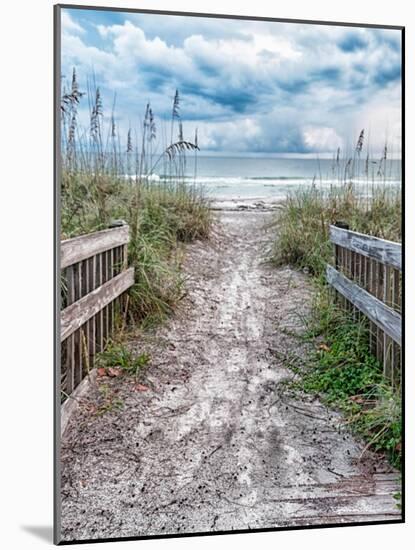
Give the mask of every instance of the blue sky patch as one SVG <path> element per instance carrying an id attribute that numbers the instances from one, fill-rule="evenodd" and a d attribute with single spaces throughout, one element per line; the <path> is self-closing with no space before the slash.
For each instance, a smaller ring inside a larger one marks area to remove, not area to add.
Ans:
<path id="1" fill-rule="evenodd" d="M 167 125 L 171 113 L 171 102 L 177 88 L 181 96 L 180 110 L 184 128 L 192 135 L 198 126 L 200 147 L 206 152 L 329 153 L 339 147 L 349 148 L 364 126 L 371 129 L 372 147 L 381 150 L 387 129 L 390 139 L 400 140 L 401 96 L 401 31 L 300 24 L 146 14 L 65 8 L 62 12 L 62 73 L 66 78 L 62 84 L 69 86 L 72 69 L 76 68 L 80 88 L 84 92 L 93 79 L 101 89 L 106 121 L 111 115 L 114 93 L 117 97 L 116 114 L 120 139 L 124 139 L 131 123 L 138 127 L 147 102 L 151 103 L 158 126 Z M 85 97 L 78 113 L 82 124 L 88 125 L 88 103 Z"/>

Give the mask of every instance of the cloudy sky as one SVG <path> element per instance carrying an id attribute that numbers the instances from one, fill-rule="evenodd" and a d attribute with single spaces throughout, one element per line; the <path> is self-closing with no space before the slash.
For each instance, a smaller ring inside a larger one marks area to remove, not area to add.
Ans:
<path id="1" fill-rule="evenodd" d="M 138 128 L 148 100 L 158 120 L 160 141 L 170 115 L 174 91 L 179 88 L 185 137 L 191 139 L 197 126 L 199 134 L 199 144 L 205 153 L 323 155 L 334 151 L 337 147 L 350 148 L 363 127 L 369 137 L 372 154 L 381 151 L 386 139 L 396 153 L 400 148 L 401 126 L 401 31 L 269 22 L 144 14 L 74 9 L 63 9 L 62 14 L 62 75 L 70 80 L 72 67 L 76 67 L 81 90 L 86 90 L 87 78 L 94 74 L 103 96 L 104 109 L 109 116 L 116 93 L 116 117 L 120 135 L 125 136 L 129 125 Z M 79 116 L 87 123 L 87 101 L 83 98 Z"/>

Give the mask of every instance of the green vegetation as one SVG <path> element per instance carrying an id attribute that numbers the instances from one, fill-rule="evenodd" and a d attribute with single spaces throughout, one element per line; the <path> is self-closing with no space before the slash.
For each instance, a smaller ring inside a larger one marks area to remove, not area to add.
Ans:
<path id="1" fill-rule="evenodd" d="M 320 395 L 323 401 L 343 411 L 351 428 L 365 438 L 368 443 L 367 447 L 373 450 L 385 452 L 393 465 L 399 467 L 401 459 L 401 399 L 398 391 L 393 390 L 383 377 L 381 366 L 369 350 L 368 327 L 364 320 L 358 321 L 335 305 L 326 288 L 320 286 L 316 293 L 314 305 L 305 336 L 316 347 L 303 369 L 295 368 L 300 377 L 293 386 L 306 392 Z"/>
<path id="2" fill-rule="evenodd" d="M 125 344 L 111 342 L 104 351 L 97 356 L 96 361 L 96 365 L 98 368 L 109 369 L 117 368 L 135 377 L 137 377 L 140 372 L 150 361 L 150 356 L 146 353 L 142 353 L 138 355 L 134 354 Z"/>
<path id="3" fill-rule="evenodd" d="M 135 269 L 135 284 L 130 291 L 129 310 L 129 317 L 131 321 L 147 323 L 158 320 L 170 312 L 182 295 L 182 278 L 180 272 L 180 262 L 182 257 L 180 244 L 199 238 L 207 238 L 210 230 L 211 216 L 207 203 L 202 195 L 180 183 L 152 184 L 137 183 L 133 184 L 118 177 L 98 177 L 84 172 L 82 173 L 64 173 L 62 195 L 62 237 L 67 238 L 75 235 L 88 233 L 108 227 L 112 219 L 124 219 L 130 226 L 129 262 Z M 82 192 L 83 196 L 78 205 L 74 206 L 74 197 L 78 197 Z M 140 197 L 137 201 L 137 186 Z"/>
<path id="4" fill-rule="evenodd" d="M 114 108 L 109 116 L 105 118 L 100 90 L 93 81 L 88 83 L 89 126 L 85 129 L 79 125 L 78 107 L 84 101 L 74 69 L 70 86 L 63 82 L 61 107 L 62 123 L 61 235 L 62 239 L 107 228 L 113 220 L 125 220 L 130 227 L 129 262 L 135 269 L 135 283 L 130 292 L 128 318 L 133 324 L 157 322 L 170 312 L 182 295 L 182 278 L 180 273 L 181 243 L 208 237 L 211 223 L 211 214 L 202 192 L 191 179 L 185 177 L 186 155 L 193 155 L 196 166 L 198 146 L 196 129 L 193 141 L 186 140 L 180 116 L 180 99 L 178 90 L 174 96 L 170 121 L 161 121 L 161 135 L 171 134 L 169 143 L 157 137 L 156 120 L 150 104 L 147 104 L 138 131 L 130 128 L 126 136 L 119 135 Z M 154 172 L 158 167 L 163 169 L 160 177 Z"/>
<path id="5" fill-rule="evenodd" d="M 97 404 L 93 411 L 96 416 L 102 416 L 107 413 L 122 410 L 124 406 L 124 402 L 109 388 L 108 384 L 101 384 L 98 389 L 99 389 L 99 399 Z"/>
<path id="6" fill-rule="evenodd" d="M 355 166 L 360 162 L 364 132 L 360 134 L 353 158 L 346 159 L 341 166 L 338 150 L 336 159 L 333 163 L 333 174 L 338 176 L 338 184 L 330 186 L 316 185 L 290 194 L 273 222 L 276 236 L 270 260 L 277 265 L 289 264 L 306 270 L 312 275 L 315 286 L 315 296 L 311 318 L 308 322 L 306 338 L 313 344 L 316 351 L 312 353 L 307 364 L 301 368 L 293 366 L 299 378 L 295 384 L 297 389 L 319 395 L 325 402 L 344 411 L 351 428 L 367 439 L 367 448 L 384 452 L 395 466 L 399 467 L 401 459 L 401 403 L 400 388 L 392 389 L 382 374 L 382 368 L 370 351 L 368 326 L 365 321 L 358 321 L 334 304 L 332 295 L 324 280 L 325 265 L 332 260 L 333 246 L 329 241 L 329 225 L 340 221 L 349 225 L 350 229 L 394 241 L 401 241 L 401 188 L 388 185 L 385 176 L 387 169 L 387 146 L 378 164 L 376 179 L 366 171 L 367 181 L 364 188 L 353 183 Z M 368 155 L 365 163 L 366 169 L 371 163 Z"/>
<path id="7" fill-rule="evenodd" d="M 329 225 L 339 221 L 347 223 L 350 229 L 394 241 L 401 241 L 401 189 L 388 186 L 372 185 L 370 197 L 362 196 L 351 182 L 324 190 L 315 186 L 300 190 L 288 196 L 273 224 L 276 229 L 276 238 L 273 249 L 272 260 L 277 265 L 288 263 L 300 268 L 306 268 L 314 275 L 320 275 L 331 257 L 333 248 L 329 240 Z"/>

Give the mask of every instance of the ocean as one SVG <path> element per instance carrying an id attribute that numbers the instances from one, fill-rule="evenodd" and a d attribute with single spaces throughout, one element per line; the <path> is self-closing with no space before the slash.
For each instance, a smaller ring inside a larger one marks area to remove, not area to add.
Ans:
<path id="1" fill-rule="evenodd" d="M 288 192 L 314 184 L 322 188 L 329 188 L 333 185 L 338 185 L 344 174 L 345 163 L 341 161 L 340 168 L 336 168 L 332 159 L 301 158 L 237 157 L 224 157 L 202 156 L 198 157 L 196 175 L 194 158 L 190 156 L 186 160 L 185 176 L 189 184 L 196 183 L 202 186 L 209 197 L 217 201 L 279 201 L 285 197 Z M 352 179 L 362 194 L 366 194 L 373 184 L 399 186 L 401 182 L 401 160 L 388 160 L 381 165 L 381 173 L 379 173 L 380 160 L 376 162 L 370 161 L 367 167 L 364 159 L 355 162 L 355 177 Z M 160 164 L 157 174 L 163 179 L 163 168 Z"/>

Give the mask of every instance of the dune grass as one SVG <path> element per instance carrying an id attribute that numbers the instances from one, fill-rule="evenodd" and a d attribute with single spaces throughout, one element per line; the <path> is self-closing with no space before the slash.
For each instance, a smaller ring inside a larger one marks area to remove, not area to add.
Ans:
<path id="1" fill-rule="evenodd" d="M 180 270 L 182 251 L 181 243 L 208 237 L 211 224 L 211 213 L 202 191 L 184 177 L 187 156 L 192 155 L 196 164 L 196 154 L 199 149 L 195 129 L 195 142 L 185 139 L 180 113 L 181 102 L 178 90 L 173 97 L 171 121 L 159 121 L 171 130 L 170 142 L 156 142 L 157 132 L 156 118 L 149 103 L 143 109 L 143 117 L 138 129 L 129 128 L 124 137 L 117 128 L 114 107 L 109 116 L 105 116 L 101 94 L 93 79 L 88 78 L 87 93 L 81 92 L 75 68 L 70 85 L 63 84 L 61 106 L 62 120 L 61 239 L 101 230 L 109 227 L 114 220 L 123 220 L 130 225 L 129 262 L 135 269 L 135 285 L 130 289 L 129 318 L 134 324 L 155 322 L 170 312 L 183 293 L 183 282 Z M 87 128 L 80 126 L 78 110 L 86 94 L 89 107 L 89 124 Z M 154 171 L 162 165 L 165 174 L 160 178 Z"/>
<path id="2" fill-rule="evenodd" d="M 353 173 L 347 174 L 347 166 L 353 166 L 354 159 L 345 160 L 341 169 L 334 165 L 333 171 L 339 174 L 338 184 L 330 186 L 313 185 L 288 195 L 272 224 L 275 234 L 270 260 L 276 265 L 290 264 L 311 274 L 315 289 L 311 316 L 306 323 L 306 338 L 312 345 L 314 350 L 304 365 L 296 371 L 298 378 L 294 387 L 303 391 L 318 395 L 325 402 L 343 411 L 350 427 L 366 439 L 368 448 L 385 453 L 394 466 L 400 467 L 401 461 L 402 412 L 400 388 L 392 388 L 382 373 L 382 367 L 370 352 L 368 323 L 363 320 L 359 322 L 335 304 L 324 277 L 325 266 L 332 261 L 333 247 L 329 240 L 329 225 L 338 222 L 346 223 L 350 229 L 397 242 L 401 242 L 401 187 L 389 185 L 385 178 L 381 181 L 387 169 L 387 146 L 379 163 L 377 181 L 367 179 L 366 186 L 354 184 Z M 359 137 L 357 152 L 362 152 L 363 131 Z M 366 162 L 369 166 L 369 156 Z"/>
<path id="3" fill-rule="evenodd" d="M 208 237 L 211 223 L 211 214 L 206 201 L 202 196 L 179 186 L 158 184 L 144 185 L 137 183 L 140 187 L 138 200 L 135 185 L 114 176 L 110 178 L 106 176 L 97 184 L 102 186 L 98 192 L 95 188 L 97 177 L 84 173 L 78 174 L 64 174 L 64 180 L 70 184 L 69 190 L 63 190 L 61 198 L 62 211 L 61 237 L 66 238 L 107 228 L 113 220 L 123 219 L 130 225 L 129 262 L 135 269 L 135 285 L 130 289 L 129 316 L 136 322 L 148 322 L 157 320 L 168 314 L 183 294 L 183 282 L 180 270 L 182 255 L 181 243 Z M 97 194 L 104 195 L 97 199 Z"/>
<path id="4" fill-rule="evenodd" d="M 300 268 L 306 268 L 314 275 L 321 275 L 332 254 L 332 246 L 329 240 L 329 225 L 338 222 L 348 223 L 350 229 L 397 242 L 401 241 L 401 188 L 377 185 L 372 187 L 370 198 L 361 196 L 353 184 L 332 187 L 329 191 L 313 186 L 290 194 L 274 219 L 275 237 L 271 260 L 278 265 L 288 263 Z"/>

